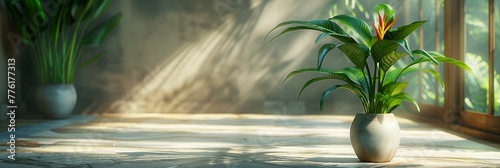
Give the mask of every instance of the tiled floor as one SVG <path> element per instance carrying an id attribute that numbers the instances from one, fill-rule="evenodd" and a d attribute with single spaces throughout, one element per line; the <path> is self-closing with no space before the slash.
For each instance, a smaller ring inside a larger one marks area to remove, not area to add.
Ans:
<path id="1" fill-rule="evenodd" d="M 462 138 L 428 125 L 416 123 L 399 117 L 402 138 L 400 147 L 393 161 L 386 163 L 366 163 L 358 161 L 351 147 L 349 139 L 349 127 L 354 115 L 344 116 L 308 116 L 211 114 L 124 114 L 97 117 L 75 116 L 67 120 L 59 120 L 36 123 L 19 129 L 16 149 L 17 155 L 14 163 L 7 158 L 6 150 L 0 151 L 0 167 L 139 167 L 143 168 L 156 167 L 221 167 L 225 168 L 250 167 L 372 167 L 386 166 L 407 167 L 500 167 L 500 148 Z M 7 133 L 0 134 L 3 143 L 7 140 Z"/>

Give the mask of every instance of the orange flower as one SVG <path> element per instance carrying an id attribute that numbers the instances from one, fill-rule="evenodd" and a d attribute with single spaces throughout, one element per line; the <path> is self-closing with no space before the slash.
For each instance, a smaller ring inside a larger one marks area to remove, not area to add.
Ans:
<path id="1" fill-rule="evenodd" d="M 378 40 L 382 40 L 383 39 L 385 34 L 394 24 L 399 18 L 399 14 L 398 17 L 396 19 L 392 20 L 384 14 L 384 15 L 383 19 L 379 11 L 378 16 L 378 25 L 375 25 L 372 21 L 372 24 L 375 30 Z"/>

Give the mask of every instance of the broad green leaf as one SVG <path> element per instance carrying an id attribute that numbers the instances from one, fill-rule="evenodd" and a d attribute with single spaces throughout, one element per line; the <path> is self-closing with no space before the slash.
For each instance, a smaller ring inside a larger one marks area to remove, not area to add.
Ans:
<path id="1" fill-rule="evenodd" d="M 393 21 L 395 18 L 395 12 L 394 8 L 387 4 L 378 4 L 374 6 L 372 10 L 372 14 L 373 18 L 379 18 L 378 17 L 379 12 L 383 18 L 383 16 L 389 17 L 390 20 L 388 21 Z M 379 24 L 377 23 L 375 22 L 375 24 Z M 374 19 L 376 20 L 378 19 Z"/>
<path id="2" fill-rule="evenodd" d="M 348 68 L 344 68 L 343 71 L 350 79 L 356 82 L 362 86 L 364 90 L 364 94 L 365 92 L 367 94 L 369 91 L 369 85 L 367 82 L 367 81 L 364 76 L 364 72 L 360 69 L 356 67 L 346 67 Z"/>
<path id="3" fill-rule="evenodd" d="M 418 111 L 419 112 L 420 112 L 420 108 L 417 102 L 417 100 L 416 102 L 413 98 L 409 97 L 406 93 L 400 93 L 400 94 L 393 96 L 393 98 L 398 99 L 405 100 L 410 102 L 414 104 Z"/>
<path id="4" fill-rule="evenodd" d="M 319 49 L 318 54 L 317 67 L 318 71 L 321 67 L 322 63 L 324 59 L 327 54 L 328 53 L 332 50 L 341 45 L 339 45 L 328 43 L 329 44 L 325 44 Z"/>
<path id="5" fill-rule="evenodd" d="M 368 47 L 370 48 L 378 41 L 379 41 L 377 37 L 378 36 L 373 36 Z"/>
<path id="6" fill-rule="evenodd" d="M 390 113 L 396 109 L 401 105 L 399 104 L 395 105 L 391 107 L 390 105 L 388 112 L 387 110 L 387 113 Z"/>
<path id="7" fill-rule="evenodd" d="M 109 2 L 109 0 L 73 0 L 71 5 L 71 16 L 76 20 L 84 21 L 89 19 L 90 20 L 94 20 L 105 12 L 108 6 Z"/>
<path id="8" fill-rule="evenodd" d="M 355 32 L 359 37 L 361 41 L 365 46 L 369 46 L 372 36 L 368 24 L 364 21 L 358 18 L 348 15 L 338 15 L 328 19 L 331 20 L 336 21 L 344 25 Z"/>
<path id="9" fill-rule="evenodd" d="M 403 70 L 404 72 L 405 68 L 396 68 L 394 69 L 388 70 L 385 75 L 384 82 L 383 80 L 383 85 L 385 85 L 389 83 L 396 82 L 397 82 L 398 78 L 402 72 Z"/>
<path id="10" fill-rule="evenodd" d="M 342 28 L 332 21 L 326 20 L 300 21 L 294 20 L 292 21 L 286 21 L 279 24 L 275 27 L 269 32 L 268 33 L 265 38 L 267 38 L 270 34 L 272 32 L 276 29 L 280 27 L 293 24 L 299 25 L 301 26 L 296 26 L 288 28 L 284 30 L 279 34 L 271 39 L 270 41 L 271 41 L 280 36 L 286 33 L 297 30 L 314 30 L 326 33 L 331 36 L 336 38 L 343 42 L 350 42 L 355 41 L 355 40 L 348 36 Z M 322 38 L 321 36 L 317 38 L 317 42 L 318 41 Z"/>
<path id="11" fill-rule="evenodd" d="M 457 66 L 458 67 L 461 69 L 466 71 L 470 73 L 477 79 L 477 77 L 473 70 L 472 71 L 471 67 L 466 64 L 465 63 L 455 59 L 447 57 L 439 53 L 433 51 L 429 51 L 431 52 L 428 52 L 433 58 L 440 62 L 442 62 Z"/>
<path id="12" fill-rule="evenodd" d="M 386 71 L 395 63 L 402 58 L 408 54 L 405 52 L 392 52 L 392 53 L 387 55 L 380 60 L 379 65 L 380 63 L 380 67 L 384 72 L 388 72 Z"/>
<path id="13" fill-rule="evenodd" d="M 331 31 L 331 32 L 343 35 L 346 35 L 345 31 L 337 24 L 334 22 L 327 20 L 313 20 L 309 22 L 311 23 L 311 24 L 320 26 L 325 28 Z"/>
<path id="14" fill-rule="evenodd" d="M 403 99 L 400 99 L 392 98 L 387 102 L 387 107 L 389 108 L 388 112 L 392 107 L 396 106 L 399 106 L 403 101 Z"/>
<path id="15" fill-rule="evenodd" d="M 320 99 L 320 110 L 322 110 L 324 105 L 324 101 L 330 94 L 341 86 L 342 85 L 334 85 L 323 92 Z"/>
<path id="16" fill-rule="evenodd" d="M 117 14 L 102 23 L 95 28 L 86 35 L 84 37 L 81 42 L 82 44 L 83 45 L 96 46 L 100 45 L 105 38 L 109 33 L 113 29 L 120 23 L 122 17 L 122 12 Z"/>
<path id="17" fill-rule="evenodd" d="M 343 84 L 345 85 L 341 85 L 340 88 L 343 88 L 348 90 L 355 94 L 360 100 L 362 103 L 364 107 L 364 108 L 368 109 L 369 103 L 367 96 L 367 93 L 360 91 L 358 86 L 357 85 L 347 84 Z"/>
<path id="18" fill-rule="evenodd" d="M 30 24 L 40 23 L 38 24 L 46 23 L 47 21 L 47 19 L 43 10 L 43 8 L 40 0 L 25 0 L 24 3 L 25 7 L 24 11 L 26 15 L 25 17 L 32 23 Z M 34 27 L 41 28 L 42 25 L 34 25 Z"/>
<path id="19" fill-rule="evenodd" d="M 69 2 L 70 4 L 70 13 L 74 20 L 75 19 L 77 21 L 83 21 L 90 17 L 89 12 L 92 9 L 93 3 L 96 1 L 92 0 L 74 0 Z"/>
<path id="20" fill-rule="evenodd" d="M 310 26 L 295 26 L 293 27 L 289 27 L 285 29 L 277 35 L 270 40 L 271 41 L 272 41 L 278 37 L 286 33 L 298 30 L 319 30 L 315 28 Z"/>
<path id="21" fill-rule="evenodd" d="M 386 78 L 387 82 L 395 82 L 401 77 L 418 72 L 423 71 L 421 72 L 426 72 L 434 76 L 440 83 L 443 88 L 445 87 L 445 86 L 440 74 L 435 71 L 434 69 L 420 68 L 398 68 L 396 69 L 391 71 L 387 73 Z"/>
<path id="22" fill-rule="evenodd" d="M 327 34 L 329 33 L 322 33 L 316 38 L 315 43 L 319 42 L 321 39 L 329 35 Z"/>
<path id="23" fill-rule="evenodd" d="M 432 75 L 438 80 L 442 87 L 443 88 L 445 88 L 445 85 L 440 74 L 434 70 L 432 69 L 423 69 L 425 70 L 421 70 L 428 73 Z"/>
<path id="24" fill-rule="evenodd" d="M 425 21 L 417 21 L 410 24 L 399 27 L 396 29 L 389 30 L 386 34 L 385 33 L 384 39 L 397 40 L 404 40 L 407 36 L 413 32 L 425 23 L 427 22 Z"/>
<path id="25" fill-rule="evenodd" d="M 399 44 L 391 40 L 379 40 L 372 46 L 371 51 L 372 56 L 375 62 L 378 63 L 382 58 L 391 53 L 392 53 L 398 48 Z"/>
<path id="26" fill-rule="evenodd" d="M 421 55 L 428 58 L 431 61 L 436 65 L 439 65 L 438 61 L 426 51 L 424 50 L 419 49 L 417 50 L 413 50 L 412 53 L 414 55 Z"/>
<path id="27" fill-rule="evenodd" d="M 334 91 L 340 88 L 343 88 L 352 92 L 359 97 L 361 101 L 365 109 L 366 109 L 368 105 L 368 101 L 366 98 L 366 96 L 359 92 L 359 90 L 354 86 L 350 84 L 345 84 L 343 85 L 335 85 L 329 88 L 322 93 L 320 100 L 320 110 L 322 110 L 324 106 L 324 100 Z"/>
<path id="28" fill-rule="evenodd" d="M 365 45 L 361 44 L 348 43 L 346 44 L 342 44 L 342 45 L 338 47 L 359 69 L 364 69 L 364 68 L 366 65 L 366 60 L 369 54 L 369 50 Z"/>
<path id="29" fill-rule="evenodd" d="M 391 96 L 393 96 L 402 92 L 408 85 L 408 83 L 404 82 L 395 82 L 393 83 L 392 83 L 385 85 L 380 89 L 380 93 Z"/>
<path id="30" fill-rule="evenodd" d="M 339 71 L 325 68 L 320 68 L 319 70 L 316 68 L 303 68 L 305 69 L 301 69 L 293 71 L 289 73 L 288 74 L 282 82 L 282 84 L 291 77 L 298 74 L 306 72 L 317 72 L 325 74 L 330 74 L 338 72 Z"/>
<path id="31" fill-rule="evenodd" d="M 329 36 L 337 39 L 342 42 L 347 43 L 356 43 L 356 41 L 351 37 L 347 35 L 343 35 L 335 33 L 323 33 L 319 35 L 315 41 L 315 43 L 319 42 L 321 39 L 327 36 Z"/>
<path id="32" fill-rule="evenodd" d="M 341 72 L 337 72 L 325 76 L 319 77 L 314 78 L 306 82 L 301 89 L 299 93 L 298 98 L 299 99 L 302 93 L 307 87 L 316 82 L 329 79 L 334 79 L 343 81 L 349 84 L 357 85 L 348 77 L 348 76 Z M 359 88 L 361 88 L 360 86 Z"/>
<path id="33" fill-rule="evenodd" d="M 109 0 L 97 0 L 95 5 L 93 7 L 91 13 L 91 18 L 94 19 L 98 17 L 103 14 L 106 10 L 109 4 Z"/>
<path id="34" fill-rule="evenodd" d="M 397 42 L 408 54 L 410 56 L 413 61 L 414 59 L 414 57 L 410 48 L 407 40 L 395 40 L 395 42 Z"/>
<path id="35" fill-rule="evenodd" d="M 402 68 L 398 68 L 392 71 L 387 73 L 386 76 L 384 83 L 397 80 L 403 71 L 405 71 L 409 68 L 410 68 L 415 65 L 425 62 L 430 62 L 432 61 L 428 58 L 426 57 L 419 57 L 419 58 L 415 60 L 406 66 L 407 67 Z M 419 71 L 419 69 L 412 69 L 407 71 L 415 72 L 413 71 Z"/>

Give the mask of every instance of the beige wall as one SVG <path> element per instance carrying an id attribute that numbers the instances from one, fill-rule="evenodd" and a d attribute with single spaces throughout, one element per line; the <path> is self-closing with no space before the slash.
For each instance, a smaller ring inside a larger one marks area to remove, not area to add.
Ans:
<path id="1" fill-rule="evenodd" d="M 79 96 L 76 113 L 126 112 L 135 113 L 139 112 L 186 113 L 233 112 L 308 113 L 319 112 L 319 95 L 333 82 L 325 82 L 316 85 L 305 91 L 300 102 L 296 103 L 296 97 L 301 86 L 311 75 L 295 78 L 281 86 L 281 81 L 289 71 L 299 68 L 315 66 L 317 50 L 322 44 L 313 44 L 318 33 L 312 32 L 293 33 L 269 43 L 264 38 L 267 32 L 281 21 L 296 19 L 308 20 L 314 18 L 327 18 L 332 1 L 326 0 L 305 1 L 300 0 L 160 0 L 121 0 L 113 1 L 108 12 L 110 14 L 122 11 L 124 15 L 121 25 L 113 32 L 101 48 L 109 49 L 109 55 L 86 67 L 81 67 L 77 72 L 75 83 Z M 341 111 L 361 112 L 361 107 L 351 105 L 359 101 L 347 91 L 339 91 L 328 100 L 342 100 L 326 108 L 324 112 Z M 333 58 L 326 58 L 326 62 L 344 65 L 348 63 L 344 57 L 339 55 Z M 84 54 L 91 55 L 101 50 L 92 49 Z"/>

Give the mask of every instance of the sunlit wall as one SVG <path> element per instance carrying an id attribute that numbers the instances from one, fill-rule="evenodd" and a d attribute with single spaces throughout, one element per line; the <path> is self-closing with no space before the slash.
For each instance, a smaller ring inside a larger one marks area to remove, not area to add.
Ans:
<path id="1" fill-rule="evenodd" d="M 100 49 L 91 49 L 83 54 L 89 56 L 107 49 L 109 54 L 90 65 L 77 70 L 75 81 L 79 99 L 75 113 L 82 113 L 86 114 L 111 112 L 128 113 L 273 113 L 287 114 L 336 113 L 352 113 L 363 112 L 358 99 L 348 91 L 338 90 L 329 98 L 323 111 L 319 113 L 319 98 L 324 89 L 337 82 L 327 81 L 316 84 L 306 90 L 298 102 L 297 95 L 304 82 L 315 76 L 311 74 L 293 78 L 281 86 L 282 81 L 288 72 L 300 68 L 315 67 L 317 51 L 326 40 L 313 44 L 318 33 L 310 31 L 299 32 L 283 36 L 271 42 L 264 38 L 273 27 L 282 21 L 289 20 L 302 20 L 325 19 L 334 14 L 346 13 L 355 14 L 364 19 L 370 14 L 372 5 L 382 2 L 339 0 L 152 0 L 120 0 L 111 2 L 108 15 L 122 11 L 124 17 L 119 27 L 113 31 Z M 411 11 L 411 3 L 406 4 L 400 1 L 384 1 L 392 4 L 402 16 L 398 24 L 407 24 L 414 20 L 414 15 L 403 11 Z M 351 64 L 339 51 L 330 54 L 325 60 L 326 66 L 331 68 Z M 28 93 L 25 99 L 31 99 Z"/>

